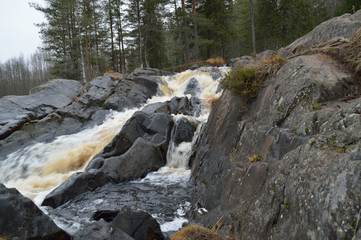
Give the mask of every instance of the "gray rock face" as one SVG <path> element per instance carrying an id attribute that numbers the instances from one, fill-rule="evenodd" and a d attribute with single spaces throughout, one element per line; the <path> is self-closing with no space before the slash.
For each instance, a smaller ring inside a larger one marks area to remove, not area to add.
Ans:
<path id="1" fill-rule="evenodd" d="M 361 153 L 361 103 L 359 82 L 355 76 L 329 57 L 320 54 L 290 58 L 273 77 L 267 79 L 255 100 L 251 102 L 241 96 L 233 95 L 225 91 L 212 111 L 206 127 L 202 131 L 192 169 L 192 176 L 196 183 L 195 198 L 193 204 L 194 211 L 192 215 L 193 220 L 207 226 L 212 226 L 219 220 L 220 226 L 219 232 L 235 239 L 358 239 L 361 235 L 360 225 L 361 209 Z M 209 212 L 201 214 L 203 207 Z"/>
<path id="2" fill-rule="evenodd" d="M 15 189 L 7 189 L 4 185 L 0 184 L 0 212 L 1 210 L 0 227 L 1 237 L 12 239 L 14 238 L 25 239 L 70 239 L 69 235 L 56 226 L 54 222 L 39 209 L 31 200 L 24 197 Z"/>
<path id="3" fill-rule="evenodd" d="M 20 145 L 28 142 L 29 138 L 27 135 L 39 136 L 40 138 L 44 133 L 44 131 L 32 131 L 33 126 L 32 122 L 48 123 L 46 125 L 50 128 L 58 128 L 54 126 L 54 122 L 58 122 L 54 114 L 52 119 L 49 116 L 54 110 L 65 107 L 72 103 L 79 93 L 81 89 L 81 83 L 71 80 L 56 79 L 49 82 L 32 90 L 28 96 L 7 96 L 0 98 L 0 159 L 15 149 Z"/>
<path id="4" fill-rule="evenodd" d="M 329 41 L 336 38 L 350 38 L 361 26 L 361 9 L 352 15 L 350 14 L 345 14 L 341 16 L 331 19 L 321 24 L 314 28 L 311 32 L 300 38 L 295 41 L 291 44 L 285 48 L 280 49 L 278 53 L 282 56 L 287 56 L 293 53 L 295 53 L 309 49 L 313 46 Z"/>

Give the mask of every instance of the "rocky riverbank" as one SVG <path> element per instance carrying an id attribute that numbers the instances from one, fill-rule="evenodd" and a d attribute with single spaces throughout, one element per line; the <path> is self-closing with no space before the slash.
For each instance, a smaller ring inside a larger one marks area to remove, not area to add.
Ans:
<path id="1" fill-rule="evenodd" d="M 286 59 L 278 71 L 267 78 L 254 99 L 224 90 L 203 126 L 197 118 L 202 114 L 202 106 L 217 101 L 209 97 L 209 103 L 203 101 L 199 90 L 205 87 L 189 72 L 183 74 L 184 79 L 175 85 L 187 84 L 181 92 L 192 96 L 176 96 L 165 101 L 153 103 L 131 113 L 130 118 L 119 128 L 113 129 L 112 137 L 95 155 L 89 154 L 83 157 L 92 161 L 81 161 L 74 165 L 76 172 L 45 197 L 43 211 L 56 218 L 71 222 L 72 233 L 61 230 L 29 200 L 15 190 L 0 186 L 0 208 L 4 215 L 0 220 L 0 238 L 53 239 L 167 239 L 174 231 L 161 226 L 154 220 L 163 221 L 160 216 L 170 216 L 169 212 L 177 212 L 177 217 L 187 216 L 191 222 L 215 229 L 226 239 L 361 239 L 361 76 L 360 72 L 361 10 L 352 15 L 347 14 L 330 20 L 320 25 L 308 34 L 278 52 L 266 51 L 254 57 L 245 56 L 228 62 L 231 66 L 255 64 L 265 56 L 281 55 Z M 142 106 L 152 97 L 170 92 L 161 77 L 173 74 L 155 69 L 140 69 L 129 75 L 112 74 L 96 78 L 85 85 L 73 80 L 54 80 L 33 90 L 29 96 L 8 96 L 0 99 L 0 162 L 9 161 L 8 154 L 27 148 L 37 142 L 51 142 L 59 136 L 76 133 L 103 122 L 109 112 Z M 191 157 L 187 172 L 179 177 L 168 169 L 147 175 L 169 163 L 171 149 L 180 158 Z M 14 166 L 17 175 L 25 177 L 29 175 L 30 164 L 20 155 L 9 170 L 1 165 L 2 181 L 12 180 L 11 170 Z M 217 68 L 202 68 L 193 73 L 199 75 L 212 85 L 224 77 L 224 72 Z M 211 95 L 221 94 L 216 83 Z M 155 209 L 160 209 L 157 214 L 149 215 Z M 173 202 L 166 207 L 165 201 Z M 13 227 L 8 227 L 10 218 Z"/>

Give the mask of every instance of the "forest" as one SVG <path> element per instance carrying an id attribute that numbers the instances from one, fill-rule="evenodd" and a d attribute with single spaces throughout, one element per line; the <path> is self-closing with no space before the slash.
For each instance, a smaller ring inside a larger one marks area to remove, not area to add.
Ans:
<path id="1" fill-rule="evenodd" d="M 0 63 L 0 96 L 27 94 L 31 88 L 54 78 L 74 79 L 85 82 L 108 71 L 128 73 L 139 67 L 151 67 L 165 69 L 175 66 L 215 57 L 221 57 L 226 60 L 244 55 L 253 55 L 267 49 L 276 50 L 288 44 L 311 30 L 320 23 L 332 17 L 346 13 L 352 13 L 361 8 L 361 0 L 185 0 L 45 0 L 45 6 L 30 2 L 30 6 L 43 13 L 47 21 L 38 25 L 43 43 L 43 47 L 27 59 L 22 56 Z"/>

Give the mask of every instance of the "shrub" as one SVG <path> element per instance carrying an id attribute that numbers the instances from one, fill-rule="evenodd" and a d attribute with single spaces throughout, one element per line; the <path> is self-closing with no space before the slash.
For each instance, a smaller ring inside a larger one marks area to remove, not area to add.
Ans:
<path id="1" fill-rule="evenodd" d="M 171 240 L 221 240 L 222 238 L 215 232 L 211 230 L 198 225 L 192 224 L 184 228 L 179 231 L 172 236 Z"/>
<path id="2" fill-rule="evenodd" d="M 266 77 L 273 74 L 277 72 L 282 65 L 285 59 L 280 56 L 276 55 L 272 57 L 265 57 L 256 63 L 252 63 L 245 66 L 240 66 L 236 68 L 231 70 L 222 81 L 222 85 L 227 89 L 233 92 L 242 94 L 248 97 L 252 98 L 256 97 L 259 90 Z"/>
<path id="3" fill-rule="evenodd" d="M 256 162 L 261 160 L 259 156 L 255 154 L 256 155 L 252 155 L 254 156 L 248 158 L 249 162 Z"/>
<path id="4" fill-rule="evenodd" d="M 323 104 L 324 103 L 317 103 L 317 102 L 312 105 L 312 110 L 320 110 L 322 108 Z"/>

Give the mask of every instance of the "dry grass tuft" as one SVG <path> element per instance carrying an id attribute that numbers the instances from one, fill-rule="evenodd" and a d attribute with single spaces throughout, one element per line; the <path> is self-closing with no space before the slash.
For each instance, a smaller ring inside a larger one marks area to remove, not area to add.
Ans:
<path id="1" fill-rule="evenodd" d="M 207 63 L 211 65 L 215 66 L 223 64 L 225 64 L 225 60 L 221 57 L 217 57 L 215 58 L 210 58 L 206 60 L 206 64 Z"/>
<path id="2" fill-rule="evenodd" d="M 205 102 L 206 107 L 213 108 L 216 104 L 218 102 L 219 96 L 214 96 L 206 100 L 206 104 Z"/>
<path id="3" fill-rule="evenodd" d="M 182 229 L 176 233 L 172 236 L 171 240 L 220 240 L 222 239 L 217 233 L 212 231 L 212 230 L 205 228 L 199 225 L 192 224 Z"/>
<path id="4" fill-rule="evenodd" d="M 107 75 L 115 73 L 114 72 L 114 70 L 110 69 L 109 69 L 105 71 L 104 76 L 108 76 Z"/>

